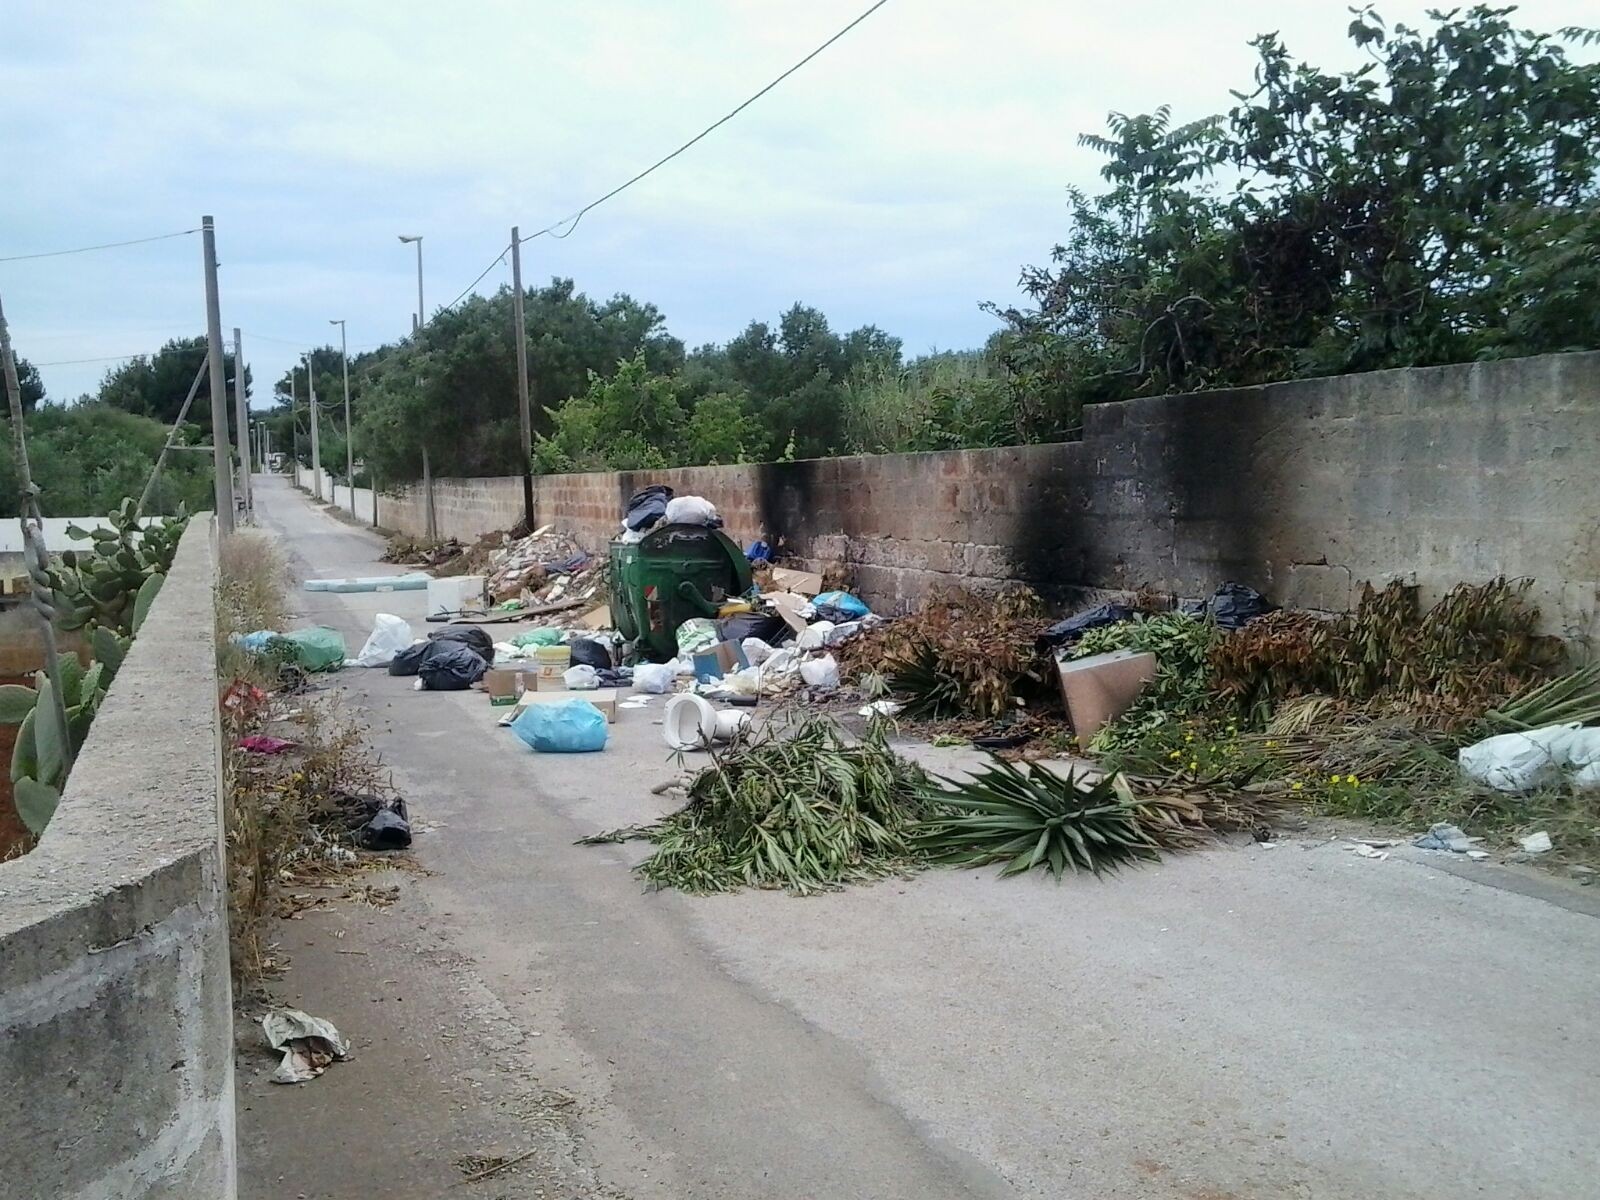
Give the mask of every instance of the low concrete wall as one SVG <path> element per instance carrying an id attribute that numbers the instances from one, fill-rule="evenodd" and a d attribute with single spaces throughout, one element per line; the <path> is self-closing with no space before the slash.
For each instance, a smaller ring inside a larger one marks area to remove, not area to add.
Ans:
<path id="1" fill-rule="evenodd" d="M 220 754 L 215 667 L 213 522 L 203 514 L 190 522 L 169 577 L 91 729 L 54 820 L 33 852 L 0 867 L 0 1192 L 7 1196 L 85 1200 L 234 1197 L 236 1193 L 231 991 L 220 797 Z"/>
<path id="2" fill-rule="evenodd" d="M 322 501 L 332 503 L 361 522 L 373 525 L 381 523 L 375 517 L 374 496 L 371 488 L 354 488 L 354 508 L 352 512 L 352 489 L 346 484 L 336 483 L 327 470 L 323 469 L 320 473 L 321 493 Z M 295 483 L 314 495 L 316 478 L 309 468 L 295 464 Z"/>
<path id="3" fill-rule="evenodd" d="M 1600 352 L 1315 379 L 1253 388 L 1132 400 L 1088 408 L 1082 442 L 927 454 L 854 457 L 773 464 L 542 477 L 536 481 L 536 520 L 570 529 L 593 550 L 615 534 L 626 497 L 655 481 L 713 500 L 737 539 L 763 535 L 806 561 L 846 561 L 864 598 L 885 611 L 915 602 L 936 586 L 1022 580 L 1062 604 L 1089 589 L 1153 588 L 1196 597 L 1229 578 L 1254 585 L 1282 603 L 1339 611 L 1354 603 L 1362 582 L 1407 577 L 1433 597 L 1459 581 L 1482 581 L 1499 574 L 1531 578 L 1549 629 L 1570 635 L 1599 634 L 1600 548 Z M 521 516 L 519 479 L 436 480 L 440 533 L 464 538 L 513 525 Z M 419 486 L 384 506 L 384 524 L 417 534 L 424 528 Z"/>

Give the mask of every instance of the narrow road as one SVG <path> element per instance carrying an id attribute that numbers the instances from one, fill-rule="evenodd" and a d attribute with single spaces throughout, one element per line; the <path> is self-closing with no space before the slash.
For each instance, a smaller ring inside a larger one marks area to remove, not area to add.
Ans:
<path id="1" fill-rule="evenodd" d="M 470 1154 L 532 1157 L 452 1195 L 718 1198 L 1151 1197 L 1177 1200 L 1584 1195 L 1594 1186 L 1600 1104 L 1600 1041 L 1589 1026 L 1600 948 L 1593 893 L 1501 872 L 1449 873 L 1418 856 L 1370 862 L 1322 840 L 1217 848 L 1103 883 L 943 871 L 806 900 L 766 892 L 704 899 L 644 893 L 630 869 L 637 846 L 575 847 L 576 837 L 663 811 L 648 787 L 675 774 L 650 708 L 624 711 L 602 756 L 536 756 L 507 737 L 481 693 L 421 693 L 381 672 L 347 670 L 326 683 L 361 713 L 421 828 L 416 855 L 429 874 L 400 876 L 400 900 L 386 909 L 350 901 L 281 926 L 289 967 L 275 994 L 332 1020 L 356 1040 L 357 1058 L 299 1089 L 267 1086 L 262 1058 L 240 1056 L 240 1136 L 245 1198 L 439 1197 Z M 328 517 L 280 479 L 259 478 L 258 514 L 291 548 L 297 577 L 388 573 L 377 537 Z M 396 611 L 422 630 L 423 593 L 297 594 L 304 619 L 340 627 L 354 652 L 378 611 Z"/>

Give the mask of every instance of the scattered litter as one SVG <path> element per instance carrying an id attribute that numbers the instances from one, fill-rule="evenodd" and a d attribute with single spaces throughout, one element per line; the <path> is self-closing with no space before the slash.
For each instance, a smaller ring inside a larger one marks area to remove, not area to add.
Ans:
<path id="1" fill-rule="evenodd" d="M 1518 839 L 1523 851 L 1529 854 L 1536 855 L 1548 852 L 1554 847 L 1550 834 L 1546 831 L 1539 831 Z"/>
<path id="2" fill-rule="evenodd" d="M 1380 849 L 1362 842 L 1349 843 L 1349 848 L 1358 856 L 1365 858 L 1377 860 L 1385 860 L 1390 856 L 1388 851 Z"/>
<path id="3" fill-rule="evenodd" d="M 772 559 L 772 548 L 765 540 L 755 540 L 745 548 L 745 554 L 748 561 L 753 564 L 762 563 L 770 563 Z"/>
<path id="4" fill-rule="evenodd" d="M 1135 610 L 1125 605 L 1114 603 L 1104 603 L 1082 611 L 1052 625 L 1041 634 L 1039 640 L 1041 646 L 1066 646 L 1075 642 L 1088 630 L 1119 623 L 1131 619 Z"/>
<path id="5" fill-rule="evenodd" d="M 595 667 L 584 664 L 580 664 L 569 668 L 563 673 L 562 679 L 567 689 L 572 691 L 593 690 L 599 688 L 599 674 Z"/>
<path id="6" fill-rule="evenodd" d="M 668 701 L 663 720 L 663 737 L 669 747 L 677 751 L 706 749 L 714 742 L 717 728 L 717 712 L 709 702 L 691 693 L 681 693 Z"/>
<path id="7" fill-rule="evenodd" d="M 884 699 L 872 702 L 858 710 L 858 715 L 865 717 L 882 717 L 891 718 L 899 714 L 904 706 L 896 701 Z"/>
<path id="8" fill-rule="evenodd" d="M 321 625 L 290 632 L 282 635 L 282 640 L 291 643 L 296 663 L 307 672 L 315 672 L 337 670 L 343 665 L 347 653 L 343 636 L 336 630 Z"/>
<path id="9" fill-rule="evenodd" d="M 825 608 L 837 609 L 848 620 L 859 619 L 871 614 L 869 607 L 857 597 L 845 591 L 831 591 L 814 596 L 813 604 L 819 611 Z"/>
<path id="10" fill-rule="evenodd" d="M 1215 591 L 1208 604 L 1208 613 L 1216 625 L 1223 629 L 1234 630 L 1242 628 L 1248 623 L 1276 609 L 1262 594 L 1244 585 L 1232 582 L 1225 582 Z"/>
<path id="11" fill-rule="evenodd" d="M 452 691 L 466 690 L 479 681 L 489 668 L 489 661 L 466 644 L 454 641 L 433 644 L 421 661 L 417 670 L 417 690 Z"/>
<path id="12" fill-rule="evenodd" d="M 1467 853 L 1476 847 L 1483 839 L 1479 837 L 1469 837 L 1456 825 L 1445 823 L 1435 823 L 1426 834 L 1420 836 L 1413 841 L 1412 845 L 1420 849 L 1447 851 L 1457 853 Z"/>
<path id="13" fill-rule="evenodd" d="M 801 677 L 805 683 L 811 686 L 828 690 L 838 688 L 840 681 L 839 666 L 831 654 L 817 659 L 809 660 L 801 664 L 799 669 Z"/>
<path id="14" fill-rule="evenodd" d="M 358 830 L 358 839 L 363 847 L 369 850 L 383 850 L 404 849 L 411 845 L 412 833 L 403 801 L 397 799 L 392 807 L 380 808 L 365 825 Z"/>
<path id="15" fill-rule="evenodd" d="M 251 735 L 238 739 L 238 747 L 249 752 L 267 755 L 277 755 L 295 747 L 298 744 L 292 741 L 268 735 Z"/>
<path id="16" fill-rule="evenodd" d="M 413 635 L 409 623 L 396 615 L 380 613 L 375 616 L 373 629 L 361 650 L 352 662 L 354 666 L 367 667 L 387 666 L 398 652 L 402 651 L 412 643 Z"/>
<path id="17" fill-rule="evenodd" d="M 671 691 L 675 685 L 676 675 L 674 664 L 641 663 L 635 666 L 633 680 L 635 688 L 640 692 L 652 694 L 661 694 Z"/>
<path id="18" fill-rule="evenodd" d="M 757 637 L 745 637 L 740 644 L 747 662 L 752 666 L 759 666 L 770 658 L 774 652 L 773 646 L 761 638 Z"/>
<path id="19" fill-rule="evenodd" d="M 698 652 L 709 648 L 720 641 L 715 621 L 708 618 L 691 618 L 679 626 L 676 632 L 676 641 L 680 657 L 688 657 Z"/>
<path id="20" fill-rule="evenodd" d="M 332 1023 L 295 1009 L 276 1009 L 264 1014 L 261 1022 L 264 1034 L 270 1047 L 283 1053 L 283 1058 L 271 1077 L 272 1082 L 286 1084 L 306 1082 L 322 1074 L 331 1063 L 349 1059 L 349 1044 Z"/>
<path id="21" fill-rule="evenodd" d="M 833 622 L 826 620 L 819 620 L 807 626 L 805 630 L 800 633 L 796 641 L 796 648 L 802 650 L 815 650 L 820 649 L 826 644 L 828 635 L 834 630 L 835 626 Z"/>

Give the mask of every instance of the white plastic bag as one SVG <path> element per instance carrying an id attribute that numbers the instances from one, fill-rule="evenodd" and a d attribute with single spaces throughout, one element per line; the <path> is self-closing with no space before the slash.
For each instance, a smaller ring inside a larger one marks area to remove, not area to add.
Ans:
<path id="1" fill-rule="evenodd" d="M 759 666 L 752 666 L 727 675 L 722 681 L 727 692 L 733 695 L 752 696 L 758 694 L 761 686 L 762 672 Z"/>
<path id="2" fill-rule="evenodd" d="M 413 634 L 408 622 L 398 616 L 379 612 L 375 617 L 373 629 L 355 660 L 356 664 L 363 667 L 387 666 L 396 654 L 412 644 Z"/>
<path id="3" fill-rule="evenodd" d="M 743 639 L 741 646 L 747 661 L 752 666 L 759 666 L 773 655 L 774 649 L 769 643 L 762 639 L 753 636 Z"/>
<path id="4" fill-rule="evenodd" d="M 568 668 L 563 674 L 563 681 L 568 690 L 590 690 L 598 688 L 599 679 L 598 672 L 595 668 L 586 664 L 581 664 Z"/>
<path id="5" fill-rule="evenodd" d="M 1459 750 L 1458 764 L 1463 774 L 1473 781 L 1503 792 L 1518 793 L 1559 782 L 1574 749 L 1574 735 L 1583 729 L 1574 723 L 1491 737 Z"/>
<path id="6" fill-rule="evenodd" d="M 673 664 L 640 663 L 634 667 L 633 680 L 636 691 L 652 694 L 663 694 L 673 690 L 676 675 Z"/>
<path id="7" fill-rule="evenodd" d="M 797 636 L 796 647 L 801 650 L 821 649 L 826 642 L 827 637 L 835 628 L 834 623 L 824 620 L 820 620 L 811 624 Z"/>
<path id="8" fill-rule="evenodd" d="M 858 620 L 836 625 L 824 638 L 824 645 L 833 646 L 848 640 L 861 631 L 861 624 Z"/>
<path id="9" fill-rule="evenodd" d="M 719 520 L 715 507 L 703 497 L 693 496 L 678 496 L 667 502 L 663 524 L 672 524 L 713 525 Z"/>
<path id="10" fill-rule="evenodd" d="M 800 667 L 800 673 L 804 682 L 811 686 L 826 689 L 833 689 L 839 687 L 840 677 L 837 663 L 831 655 L 825 655 L 820 658 L 804 662 Z"/>
<path id="11" fill-rule="evenodd" d="M 775 651 L 759 668 L 763 679 L 792 673 L 799 668 L 798 653 L 794 648 L 786 647 Z"/>

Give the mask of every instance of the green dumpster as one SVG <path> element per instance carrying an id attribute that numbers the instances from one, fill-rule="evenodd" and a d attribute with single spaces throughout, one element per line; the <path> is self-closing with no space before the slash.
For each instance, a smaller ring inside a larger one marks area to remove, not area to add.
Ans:
<path id="1" fill-rule="evenodd" d="M 715 617 L 722 604 L 747 592 L 753 586 L 749 565 L 740 547 L 721 531 L 698 525 L 677 524 L 658 527 L 637 543 L 611 542 L 612 621 L 625 639 L 637 642 L 642 653 L 659 662 L 677 656 L 676 630 L 684 622 L 695 617 Z"/>

